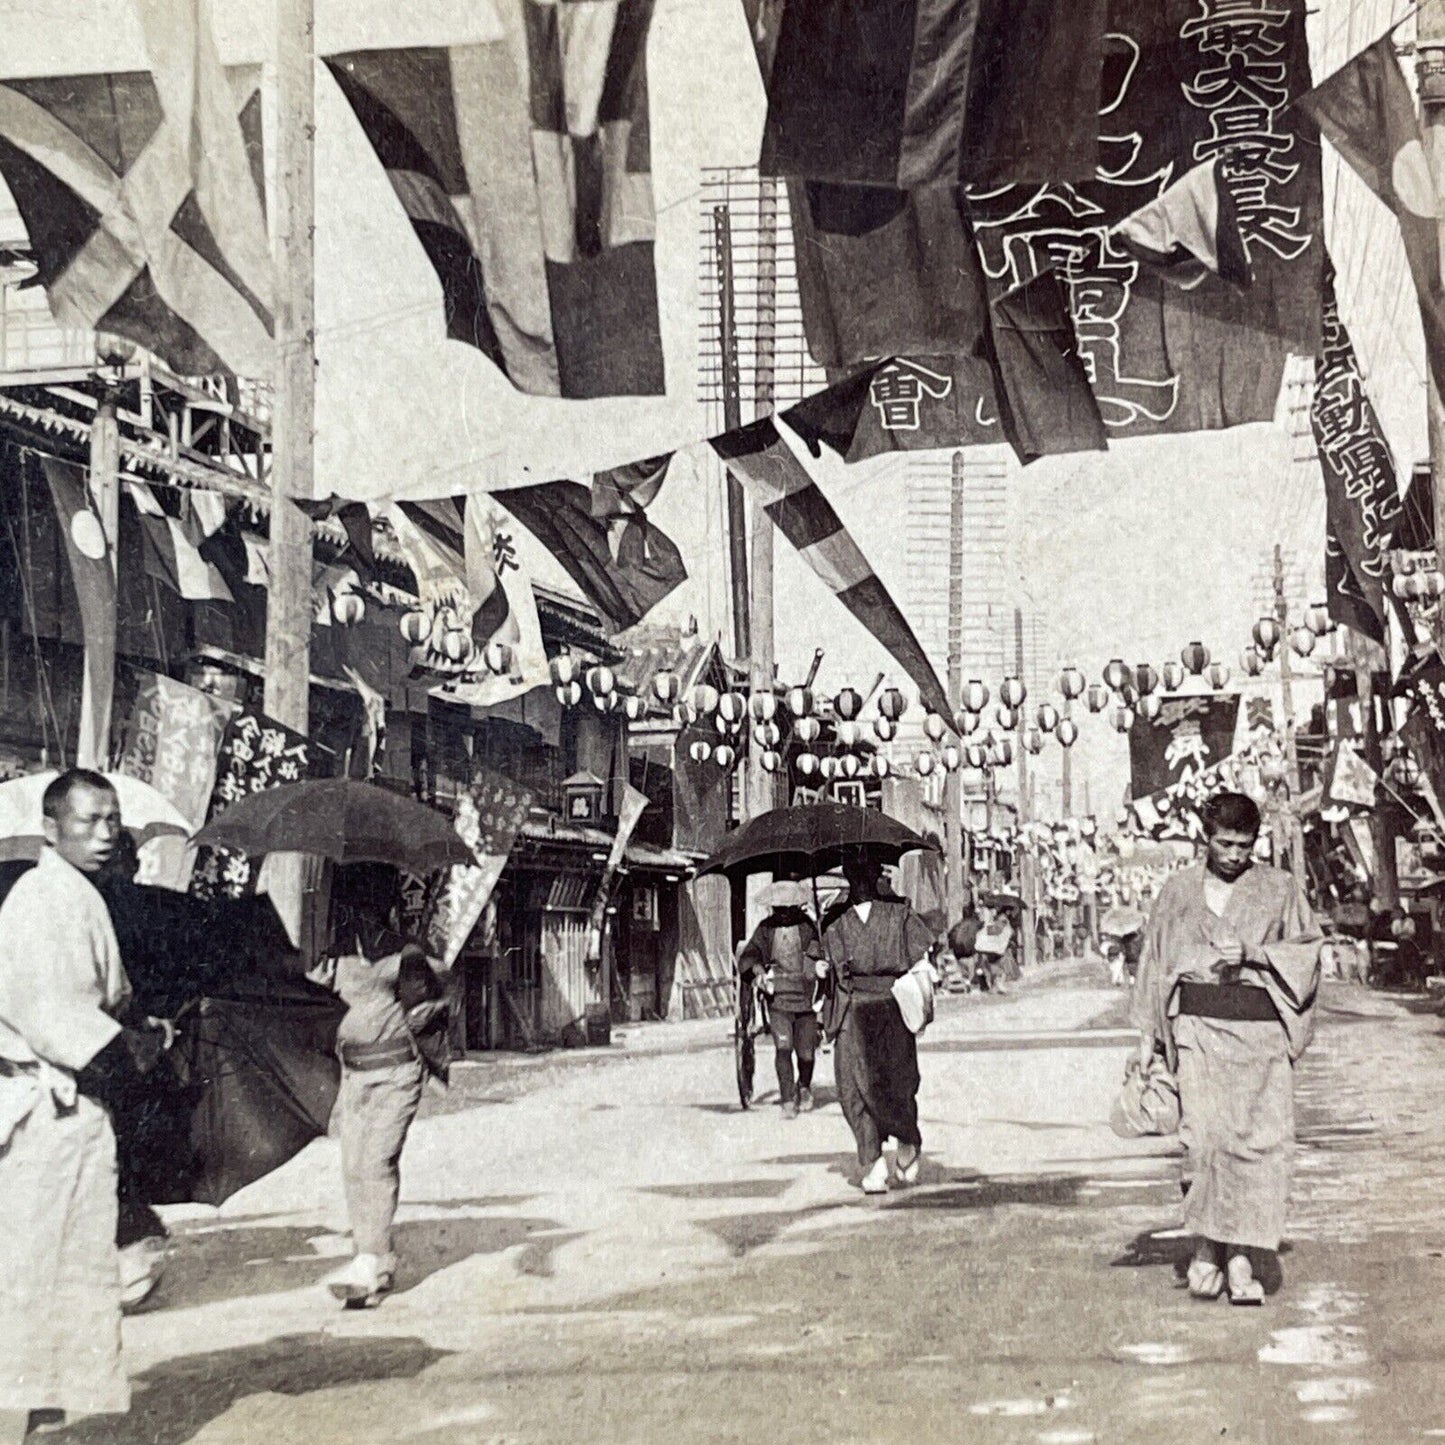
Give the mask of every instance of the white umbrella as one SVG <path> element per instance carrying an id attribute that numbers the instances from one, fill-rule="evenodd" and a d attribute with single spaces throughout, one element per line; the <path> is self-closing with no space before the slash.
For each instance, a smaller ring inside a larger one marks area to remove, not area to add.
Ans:
<path id="1" fill-rule="evenodd" d="M 53 769 L 0 783 L 0 860 L 36 859 L 43 844 L 42 799 L 45 789 L 59 774 Z M 147 783 L 118 772 L 105 775 L 117 792 L 123 825 L 140 847 L 154 838 L 170 836 L 189 837 L 193 829 L 183 814 L 162 794 Z"/>

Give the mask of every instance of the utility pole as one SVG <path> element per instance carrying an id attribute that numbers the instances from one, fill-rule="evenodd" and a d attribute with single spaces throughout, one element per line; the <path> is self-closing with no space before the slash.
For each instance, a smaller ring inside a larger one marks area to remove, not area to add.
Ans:
<path id="1" fill-rule="evenodd" d="M 1283 822 L 1291 869 L 1297 884 L 1303 893 L 1307 882 L 1303 853 L 1303 836 L 1297 810 L 1301 787 L 1295 731 L 1287 601 L 1285 589 L 1283 550 L 1277 543 L 1273 550 L 1273 584 L 1275 615 L 1281 631 L 1277 646 L 1280 669 L 1281 695 L 1284 718 L 1288 800 L 1283 818 Z"/>
<path id="2" fill-rule="evenodd" d="M 947 619 L 947 687 L 949 706 L 955 717 L 961 708 L 962 678 L 963 542 L 966 471 L 965 453 L 961 449 L 952 456 Z M 961 773 L 956 770 L 946 774 L 943 793 L 945 852 L 945 887 L 947 922 L 950 927 L 962 917 L 965 895 Z"/>
<path id="3" fill-rule="evenodd" d="M 759 219 L 757 297 L 755 329 L 755 418 L 772 412 L 775 401 L 775 378 L 778 202 L 777 183 L 773 178 L 758 176 L 758 209 Z M 774 579 L 774 527 L 761 506 L 751 503 L 748 510 L 749 670 L 750 691 L 757 696 L 773 689 L 775 654 L 773 583 Z M 753 744 L 747 751 L 746 815 L 753 818 L 777 806 L 777 776 L 764 771 L 760 762 L 761 748 Z M 739 485 L 729 476 L 729 489 Z"/>
<path id="4" fill-rule="evenodd" d="M 1417 71 L 1422 128 L 1437 195 L 1445 195 L 1445 0 L 1422 0 L 1415 18 Z M 1433 483 L 1436 550 L 1445 571 L 1445 410 L 1435 379 L 1427 365 L 1427 414 L 1431 477 Z M 1438 263 L 1445 274 L 1445 217 L 1438 226 L 1440 239 Z"/>
<path id="5" fill-rule="evenodd" d="M 725 429 L 731 431 L 741 426 L 741 383 L 737 331 L 735 281 L 733 271 L 730 207 L 723 202 L 713 207 L 714 244 L 719 290 L 719 328 L 721 383 Z M 748 571 L 747 514 L 745 495 L 741 484 L 729 471 L 726 485 L 727 529 L 734 656 L 744 663 L 751 657 L 750 615 L 751 611 Z"/>
<path id="6" fill-rule="evenodd" d="M 110 723 L 114 691 L 116 650 L 116 616 L 113 610 L 102 638 L 86 641 L 82 686 L 82 701 L 76 761 L 79 767 L 104 770 L 110 762 Z M 88 486 L 100 521 L 113 581 L 118 577 L 119 479 L 119 440 L 116 388 L 108 381 L 102 381 L 97 408 L 90 430 Z"/>
<path id="7" fill-rule="evenodd" d="M 1022 964 L 1027 968 L 1036 962 L 1037 953 L 1035 933 L 1036 904 L 1034 863 L 1025 841 L 1024 831 L 1031 820 L 1031 798 L 1027 751 L 1020 736 L 1017 748 L 1019 842 L 1018 847 L 1020 874 L 1022 949 Z M 1015 633 L 1016 673 L 1021 680 L 1025 673 L 1023 610 L 1017 605 L 1014 610 Z"/>
<path id="8" fill-rule="evenodd" d="M 275 400 L 272 423 L 272 494 L 263 707 L 268 715 L 301 733 L 309 732 L 309 652 L 311 617 L 311 522 L 293 500 L 313 495 L 315 401 L 314 318 L 314 0 L 276 0 L 277 173 L 274 254 L 276 277 L 276 341 Z M 301 857 L 291 854 L 268 865 L 268 891 L 295 941 L 301 941 L 303 878 Z"/>
<path id="9" fill-rule="evenodd" d="M 1061 785 L 1061 817 L 1066 820 L 1072 816 L 1072 748 L 1060 747 L 1061 763 L 1060 781 Z M 1069 715 L 1068 710 L 1069 704 L 1066 703 L 1065 717 Z"/>

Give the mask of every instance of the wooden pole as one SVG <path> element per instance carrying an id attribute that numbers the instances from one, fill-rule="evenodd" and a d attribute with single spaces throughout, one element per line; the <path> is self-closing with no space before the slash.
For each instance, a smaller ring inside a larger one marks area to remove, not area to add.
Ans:
<path id="1" fill-rule="evenodd" d="M 719 310 L 721 386 L 725 429 L 731 431 L 741 426 L 741 383 L 737 336 L 735 282 L 733 271 L 730 210 L 726 202 L 713 207 L 715 257 L 719 289 Z M 746 499 L 741 483 L 729 473 L 727 477 L 727 531 L 734 658 L 746 663 L 751 653 Z"/>
<path id="2" fill-rule="evenodd" d="M 104 771 L 110 760 L 110 723 L 114 690 L 116 651 L 116 614 L 112 611 L 103 638 L 87 638 L 83 665 L 82 700 L 76 760 L 77 766 Z M 119 483 L 119 440 L 116 391 L 110 384 L 103 383 L 89 438 L 89 490 L 101 523 L 113 578 L 118 575 Z"/>
<path id="3" fill-rule="evenodd" d="M 314 313 L 314 0 L 276 0 L 277 182 L 275 190 L 276 348 L 275 400 L 272 423 L 272 485 L 263 708 L 268 715 L 301 733 L 309 732 L 309 652 L 311 617 L 311 522 L 292 499 L 313 496 L 315 400 Z M 300 942 L 304 878 L 299 857 L 276 858 L 268 866 L 268 891 L 295 941 Z"/>
<path id="4" fill-rule="evenodd" d="M 1022 962 L 1026 968 L 1036 963 L 1037 953 L 1035 931 L 1036 912 L 1035 873 L 1032 856 L 1025 843 L 1024 830 L 1032 819 L 1031 796 L 1027 751 L 1020 736 L 1016 745 L 1018 777 L 1018 815 L 1020 830 L 1018 849 L 1021 900 Z M 1025 672 L 1023 609 L 1016 606 L 1014 614 L 1015 630 L 1015 666 L 1018 677 L 1023 679 Z"/>
<path id="5" fill-rule="evenodd" d="M 1297 808 L 1301 787 L 1294 714 L 1287 600 L 1285 588 L 1282 545 L 1276 543 L 1273 550 L 1273 586 L 1275 611 L 1280 630 L 1278 649 L 1285 736 L 1288 800 L 1284 815 L 1284 823 L 1290 870 L 1302 892 L 1306 886 L 1306 874 L 1303 853 L 1303 838 Z"/>
<path id="6" fill-rule="evenodd" d="M 947 689 L 950 708 L 956 716 L 961 707 L 962 679 L 962 649 L 964 510 L 966 477 L 965 454 L 960 449 L 952 457 L 950 506 L 947 634 Z M 945 833 L 945 878 L 947 922 L 950 927 L 962 917 L 965 893 L 961 773 L 956 770 L 945 776 L 943 800 Z"/>
<path id="7" fill-rule="evenodd" d="M 1445 196 L 1445 0 L 1423 0 L 1415 16 L 1417 72 L 1422 127 L 1436 192 Z M 1445 409 L 1431 369 L 1427 366 L 1427 418 L 1431 475 L 1433 484 L 1436 551 L 1445 568 Z M 1445 217 L 1439 227 L 1439 265 L 1445 273 Z"/>

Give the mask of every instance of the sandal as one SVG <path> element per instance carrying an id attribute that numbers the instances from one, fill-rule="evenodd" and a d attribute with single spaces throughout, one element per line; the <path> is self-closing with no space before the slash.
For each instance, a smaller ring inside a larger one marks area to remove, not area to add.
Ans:
<path id="1" fill-rule="evenodd" d="M 911 1159 L 907 1164 L 903 1164 L 897 1154 L 894 1160 L 894 1177 L 899 1184 L 905 1186 L 911 1186 L 916 1184 L 919 1178 L 921 1162 L 921 1149 L 915 1147 Z"/>
<path id="2" fill-rule="evenodd" d="M 1230 1270 L 1226 1277 L 1226 1286 L 1230 1304 L 1236 1306 L 1262 1306 L 1265 1298 L 1264 1285 L 1250 1272 L 1241 1279 L 1237 1279 L 1236 1271 Z M 1248 1270 L 1248 1261 L 1242 1261 L 1245 1265 Z"/>
<path id="3" fill-rule="evenodd" d="M 1226 1279 L 1224 1271 L 1217 1265 L 1208 1260 L 1196 1258 L 1190 1263 L 1186 1277 L 1190 1294 L 1195 1298 L 1205 1300 L 1216 1300 L 1225 1291 Z"/>

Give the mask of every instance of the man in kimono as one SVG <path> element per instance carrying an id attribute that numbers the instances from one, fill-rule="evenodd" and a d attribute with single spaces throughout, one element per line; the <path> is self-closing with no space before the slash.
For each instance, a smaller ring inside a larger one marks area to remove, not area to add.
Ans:
<path id="1" fill-rule="evenodd" d="M 116 1017 L 130 993 L 107 908 L 91 879 L 109 861 L 121 829 L 117 795 L 103 776 L 77 768 L 59 775 L 42 797 L 45 845 L 36 866 L 17 881 L 0 908 L 0 1277 L 0 1445 L 25 1438 L 32 1414 L 125 1412 L 130 1392 L 120 1359 L 120 1284 L 116 1244 L 117 1176 L 115 1137 L 103 1099 L 118 1081 L 129 1082 L 143 1062 L 153 1063 L 161 1046 L 151 1031 L 124 1029 Z"/>
<path id="2" fill-rule="evenodd" d="M 1293 1068 L 1312 1038 L 1322 935 L 1298 886 L 1289 874 L 1253 861 L 1261 821 L 1258 807 L 1243 793 L 1220 793 L 1201 809 L 1207 847 L 1204 862 L 1175 874 L 1163 886 L 1146 928 L 1133 1006 L 1133 1018 L 1141 1033 L 1141 1061 L 1161 1049 L 1178 1078 L 1185 1165 L 1185 1224 L 1197 1238 L 1187 1282 L 1197 1297 L 1216 1298 L 1227 1289 L 1232 1304 L 1262 1304 L 1263 1288 L 1254 1276 L 1247 1250 L 1277 1251 L 1284 1225 L 1294 1145 Z"/>

